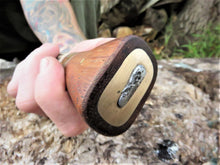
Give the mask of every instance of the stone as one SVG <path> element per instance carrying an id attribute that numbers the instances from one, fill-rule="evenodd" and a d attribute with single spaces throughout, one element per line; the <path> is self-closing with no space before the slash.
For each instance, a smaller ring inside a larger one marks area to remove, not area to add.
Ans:
<path id="1" fill-rule="evenodd" d="M 116 28 L 113 32 L 113 36 L 117 38 L 125 37 L 133 34 L 133 32 L 131 28 L 127 27 L 120 27 Z"/>
<path id="2" fill-rule="evenodd" d="M 12 72 L 13 73 L 17 63 L 18 63 L 18 60 L 16 58 L 12 61 L 7 61 L 3 59 L 0 59 L 0 83 L 4 82 L 2 81 L 4 80 L 11 77 L 12 76 Z"/>
<path id="3" fill-rule="evenodd" d="M 219 121 L 218 120 L 214 120 L 214 121 L 211 120 L 207 122 L 208 127 L 212 128 L 219 129 Z"/>
<path id="4" fill-rule="evenodd" d="M 49 119 L 32 114 L 26 114 L 19 111 L 15 105 L 15 99 L 11 98 L 6 92 L 7 80 L 0 84 L 0 164 L 43 164 L 47 165 L 52 164 L 149 164 L 167 165 L 168 164 L 195 164 L 215 163 L 219 155 L 219 130 L 211 123 L 211 128 L 207 125 L 208 121 L 213 122 L 219 120 L 219 101 L 210 99 L 209 93 L 204 92 L 200 87 L 186 80 L 184 76 L 181 76 L 183 70 L 176 68 L 177 64 L 182 67 L 191 66 L 191 72 L 193 76 L 194 71 L 209 72 L 214 73 L 219 71 L 219 59 L 173 59 L 171 60 L 162 60 L 158 61 L 158 75 L 157 80 L 152 92 L 135 122 L 125 133 L 116 137 L 106 137 L 96 133 L 90 128 L 82 134 L 75 137 L 67 138 L 63 136 Z M 158 149 L 164 149 L 166 154 L 159 158 Z M 195 89 L 197 92 L 197 98 L 193 92 Z M 214 88 L 219 90 L 219 86 Z"/>
<path id="5" fill-rule="evenodd" d="M 177 155 L 177 153 L 179 149 L 178 145 L 175 142 L 168 139 L 164 139 L 166 140 L 163 140 L 163 142 L 159 144 L 158 145 L 157 143 L 158 147 L 155 152 L 156 152 L 157 155 L 159 159 L 163 160 L 164 161 L 168 160 L 175 159 L 175 157 L 179 157 Z"/>

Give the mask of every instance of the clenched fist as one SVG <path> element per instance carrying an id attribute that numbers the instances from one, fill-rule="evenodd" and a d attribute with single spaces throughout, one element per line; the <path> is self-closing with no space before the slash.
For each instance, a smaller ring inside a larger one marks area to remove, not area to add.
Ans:
<path id="1" fill-rule="evenodd" d="M 19 63 L 14 72 L 12 79 L 8 85 L 7 91 L 11 96 L 16 97 L 16 104 L 19 109 L 24 112 L 29 113 L 35 113 L 41 115 L 48 116 L 56 125 L 61 132 L 66 136 L 74 136 L 79 134 L 83 132 L 88 127 L 81 115 L 77 111 L 74 106 L 66 90 L 65 85 L 65 76 L 63 67 L 56 58 L 59 54 L 59 47 L 58 45 L 46 43 L 41 46 L 28 55 L 26 59 Z M 76 45 L 71 52 L 78 52 L 87 51 L 92 49 L 102 44 L 111 40 L 111 38 L 107 39 L 99 38 L 101 39 L 86 40 Z"/>

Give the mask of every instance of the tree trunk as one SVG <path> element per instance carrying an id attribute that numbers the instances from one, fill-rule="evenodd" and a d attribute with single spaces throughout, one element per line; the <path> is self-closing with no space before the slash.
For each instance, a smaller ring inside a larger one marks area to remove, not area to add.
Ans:
<path id="1" fill-rule="evenodd" d="M 219 18 L 220 12 L 220 0 L 187 0 L 184 4 L 183 9 L 178 13 L 174 19 L 176 18 L 177 19 L 172 22 L 172 28 L 173 33 L 169 41 L 168 47 L 171 51 L 172 50 L 176 47 L 186 43 L 190 40 L 194 40 L 194 39 L 191 34 L 198 34 L 202 33 L 204 29 L 208 28 L 209 25 L 216 26 L 220 21 L 220 16 Z"/>

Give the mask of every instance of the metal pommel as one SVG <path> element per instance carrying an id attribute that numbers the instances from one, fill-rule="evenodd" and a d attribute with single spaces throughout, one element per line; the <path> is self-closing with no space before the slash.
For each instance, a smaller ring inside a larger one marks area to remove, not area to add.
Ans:
<path id="1" fill-rule="evenodd" d="M 128 82 L 122 91 L 118 101 L 118 103 L 117 103 L 120 108 L 126 105 L 129 100 L 132 96 L 138 87 L 140 85 L 146 74 L 146 70 L 144 66 L 142 65 L 137 65 L 134 70 L 133 70 L 131 74 Z"/>

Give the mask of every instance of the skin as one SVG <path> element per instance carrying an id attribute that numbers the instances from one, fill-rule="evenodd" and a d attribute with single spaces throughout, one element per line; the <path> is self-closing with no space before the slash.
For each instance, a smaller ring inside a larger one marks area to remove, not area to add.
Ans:
<path id="1" fill-rule="evenodd" d="M 70 52 L 73 47 L 79 42 L 85 40 L 85 36 L 81 31 L 78 25 L 72 8 L 68 0 L 20 0 L 26 19 L 33 31 L 40 40 L 43 43 L 47 42 L 52 43 L 58 43 L 60 48 L 60 53 L 63 54 Z"/>
<path id="2" fill-rule="evenodd" d="M 72 10 L 69 5 L 68 1 L 61 0 L 57 1 L 29 1 L 21 1 L 26 17 L 31 27 L 35 33 L 42 42 L 49 42 L 36 49 L 31 53 L 21 62 L 17 66 L 7 89 L 10 95 L 16 98 L 16 106 L 22 111 L 28 113 L 34 113 L 40 115 L 49 117 L 56 125 L 59 130 L 66 136 L 68 137 L 77 135 L 83 132 L 88 127 L 84 120 L 74 107 L 65 87 L 65 76 L 64 69 L 57 59 L 57 56 L 61 53 L 81 52 L 90 50 L 104 43 L 113 40 L 111 39 L 103 39 L 103 38 L 91 40 L 86 40 L 82 41 L 84 37 L 80 31 L 77 24 Z M 60 25 L 60 21 L 54 21 L 54 26 L 48 26 L 45 19 L 50 20 L 49 16 L 53 11 L 61 12 L 55 16 L 62 18 L 70 13 L 69 17 L 72 21 L 68 22 L 68 19 L 64 19 Z M 62 40 L 57 40 L 61 35 L 63 36 Z M 44 11 L 46 12 L 36 12 L 40 10 Z M 49 9 L 46 9 L 50 3 Z M 51 2 L 55 3 L 51 6 Z M 57 8 L 61 9 L 63 10 L 57 10 Z"/>

